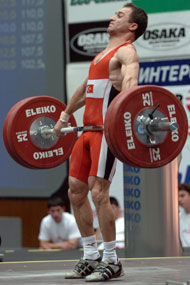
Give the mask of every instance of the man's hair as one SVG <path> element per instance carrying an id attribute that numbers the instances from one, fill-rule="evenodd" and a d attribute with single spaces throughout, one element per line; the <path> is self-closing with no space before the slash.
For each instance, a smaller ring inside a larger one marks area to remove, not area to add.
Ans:
<path id="1" fill-rule="evenodd" d="M 188 184 L 182 183 L 184 184 L 179 184 L 178 189 L 178 191 L 183 190 L 187 191 L 190 195 L 190 184 Z"/>
<path id="2" fill-rule="evenodd" d="M 110 196 L 110 203 L 115 205 L 118 206 L 119 206 L 119 202 L 118 201 L 115 197 Z"/>
<path id="3" fill-rule="evenodd" d="M 132 11 L 130 17 L 129 22 L 134 23 L 135 23 L 139 26 L 138 27 L 135 32 L 135 39 L 139 38 L 145 31 L 147 27 L 148 19 L 147 13 L 141 8 L 131 3 L 129 3 L 123 6 L 126 7 L 132 8 Z"/>
<path id="4" fill-rule="evenodd" d="M 51 207 L 59 206 L 63 207 L 65 206 L 64 202 L 61 197 L 55 196 L 51 197 L 48 201 L 47 206 L 49 210 Z"/>

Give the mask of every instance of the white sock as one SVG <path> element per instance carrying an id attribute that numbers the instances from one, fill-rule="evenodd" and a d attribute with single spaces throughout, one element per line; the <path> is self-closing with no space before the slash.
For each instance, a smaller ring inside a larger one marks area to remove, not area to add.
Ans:
<path id="1" fill-rule="evenodd" d="M 84 257 L 82 258 L 86 259 L 95 260 L 100 257 L 100 256 L 97 246 L 96 236 L 94 235 L 92 236 L 91 236 L 83 238 L 82 239 L 84 251 Z"/>
<path id="2" fill-rule="evenodd" d="M 109 242 L 104 242 L 104 248 L 102 261 L 105 261 L 106 259 L 110 259 L 114 262 L 113 263 L 117 264 L 118 263 L 118 259 L 115 248 L 116 248 L 116 241 L 111 241 Z"/>

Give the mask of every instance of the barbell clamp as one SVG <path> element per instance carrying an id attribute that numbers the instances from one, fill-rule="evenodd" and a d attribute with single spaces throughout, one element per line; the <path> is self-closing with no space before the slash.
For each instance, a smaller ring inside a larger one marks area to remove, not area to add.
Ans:
<path id="1" fill-rule="evenodd" d="M 157 139 L 155 138 L 161 134 L 166 134 L 166 132 L 173 131 L 177 129 L 178 129 L 178 124 L 169 122 L 168 118 L 166 117 L 161 118 L 155 117 L 152 120 L 148 114 L 148 117 L 142 115 L 137 118 L 137 119 L 140 123 L 144 132 L 144 135 L 146 135 L 148 142 L 152 145 L 158 144 L 157 143 Z"/>

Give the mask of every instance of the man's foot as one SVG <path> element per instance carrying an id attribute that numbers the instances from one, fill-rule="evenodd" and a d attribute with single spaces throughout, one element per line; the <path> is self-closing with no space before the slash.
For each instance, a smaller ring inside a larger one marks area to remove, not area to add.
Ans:
<path id="1" fill-rule="evenodd" d="M 64 277 L 66 279 L 78 279 L 83 278 L 92 273 L 97 266 L 101 261 L 101 257 L 100 257 L 96 260 L 86 260 L 81 258 L 79 261 L 75 266 L 74 270 L 65 274 Z"/>
<path id="2" fill-rule="evenodd" d="M 118 264 L 114 264 L 110 259 L 108 259 L 103 262 L 100 262 L 96 267 L 92 274 L 86 276 L 85 281 L 90 282 L 101 281 L 105 281 L 113 278 L 117 278 L 123 276 L 124 274 L 121 262 L 118 262 Z"/>

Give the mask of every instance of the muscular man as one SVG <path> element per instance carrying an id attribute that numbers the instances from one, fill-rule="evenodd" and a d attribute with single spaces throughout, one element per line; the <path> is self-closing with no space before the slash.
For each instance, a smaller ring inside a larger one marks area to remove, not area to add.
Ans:
<path id="1" fill-rule="evenodd" d="M 77 141 L 73 149 L 70 162 L 69 179 L 69 196 L 74 212 L 75 217 L 82 237 L 84 252 L 84 256 L 75 267 L 73 271 L 66 274 L 64 278 L 81 278 L 85 277 L 85 281 L 103 281 L 123 275 L 122 265 L 118 260 L 115 248 L 116 240 L 114 215 L 109 200 L 109 189 L 111 181 L 115 171 L 116 161 L 107 146 L 103 131 L 93 131 L 91 132 L 84 132 Z M 60 118 L 54 128 L 54 133 L 61 137 L 60 128 L 66 127 L 70 115 L 81 107 L 85 105 L 85 110 L 83 120 L 84 125 L 103 125 L 106 112 L 111 101 L 118 93 L 131 87 L 137 85 L 139 66 L 139 59 L 136 50 L 132 43 L 140 36 L 144 33 L 147 25 L 147 15 L 142 9 L 132 4 L 127 4 L 112 16 L 107 30 L 110 36 L 110 40 L 106 48 L 99 54 L 95 57 L 90 66 L 88 78 L 78 87 L 66 108 L 61 114 Z M 102 262 L 99 254 L 93 227 L 93 217 L 91 208 L 88 199 L 88 191 L 91 191 L 92 198 L 95 205 L 104 242 L 104 248 Z"/>

